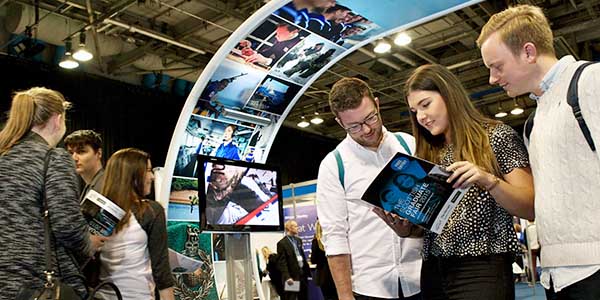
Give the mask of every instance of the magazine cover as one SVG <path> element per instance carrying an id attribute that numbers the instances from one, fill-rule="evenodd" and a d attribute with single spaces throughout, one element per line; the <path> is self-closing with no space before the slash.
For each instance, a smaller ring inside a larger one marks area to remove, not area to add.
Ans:
<path id="1" fill-rule="evenodd" d="M 125 211 L 123 210 L 117 205 L 101 194 L 93 190 L 89 190 L 81 204 L 81 210 L 85 217 L 90 227 L 92 233 L 105 236 L 110 236 L 118 223 L 125 215 Z"/>
<path id="2" fill-rule="evenodd" d="M 442 230 L 453 210 L 465 194 L 466 189 L 453 189 L 451 184 L 446 182 L 450 174 L 433 163 L 402 153 L 397 153 L 388 163 L 371 184 L 360 199 L 407 219 L 412 223 L 439 234 Z"/>

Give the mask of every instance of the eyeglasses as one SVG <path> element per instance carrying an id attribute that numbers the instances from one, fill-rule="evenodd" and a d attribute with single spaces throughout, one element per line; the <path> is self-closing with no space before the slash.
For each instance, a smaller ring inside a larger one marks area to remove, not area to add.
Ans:
<path id="1" fill-rule="evenodd" d="M 379 114 L 376 110 L 368 116 L 361 122 L 356 123 L 347 127 L 343 127 L 346 131 L 353 134 L 357 133 L 361 131 L 363 127 L 363 125 L 371 126 L 376 124 L 379 120 Z"/>

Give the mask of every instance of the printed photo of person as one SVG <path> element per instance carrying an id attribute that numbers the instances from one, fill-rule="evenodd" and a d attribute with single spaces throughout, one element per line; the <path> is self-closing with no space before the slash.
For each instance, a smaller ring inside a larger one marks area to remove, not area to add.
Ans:
<path id="1" fill-rule="evenodd" d="M 311 79 L 313 75 L 319 71 L 326 65 L 345 50 L 331 43 L 316 35 L 310 35 L 279 61 L 269 74 L 292 81 L 300 85 L 304 85 L 307 81 Z"/>
<path id="2" fill-rule="evenodd" d="M 347 48 L 351 47 L 360 41 L 381 32 L 380 30 L 373 30 L 381 27 L 368 19 L 358 10 L 354 10 L 352 1 L 310 0 L 293 0 L 272 14 L 293 23 L 334 43 Z M 381 10 L 381 6 L 377 5 L 376 9 Z M 369 5 L 373 6 L 371 2 Z"/>
<path id="3" fill-rule="evenodd" d="M 336 2 L 335 0 L 293 0 L 275 12 L 274 14 L 302 28 L 308 28 L 308 23 L 311 16 L 315 15 L 319 15 L 329 8 L 335 6 Z"/>
<path id="4" fill-rule="evenodd" d="M 238 62 L 258 66 L 264 69 L 269 69 L 297 44 L 310 33 L 284 20 L 274 17 L 270 17 L 246 38 L 240 41 L 236 47 L 231 52 L 229 58 Z"/>
<path id="5" fill-rule="evenodd" d="M 246 104 L 247 109 L 248 108 L 269 112 L 275 114 L 280 115 L 284 112 L 288 105 L 297 94 L 301 87 L 301 86 L 292 83 L 272 76 L 267 76 Z"/>
<path id="6" fill-rule="evenodd" d="M 198 167 L 197 158 L 198 154 L 210 156 L 224 157 L 230 159 L 240 160 L 255 130 L 254 128 L 240 124 L 235 124 L 217 121 L 208 117 L 193 115 L 187 125 L 182 144 L 179 149 L 174 171 L 174 175 L 186 177 L 195 178 Z"/>
<path id="7" fill-rule="evenodd" d="M 244 103 L 250 96 L 255 88 L 266 74 L 263 70 L 256 69 L 246 64 L 240 63 L 225 59 L 221 65 L 217 69 L 202 92 L 193 111 L 193 114 L 204 116 L 216 119 L 220 119 L 223 108 L 228 107 L 242 107 Z"/>

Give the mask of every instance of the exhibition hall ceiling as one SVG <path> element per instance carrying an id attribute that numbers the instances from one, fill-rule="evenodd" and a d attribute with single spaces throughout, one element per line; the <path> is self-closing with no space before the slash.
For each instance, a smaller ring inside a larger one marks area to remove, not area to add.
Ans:
<path id="1" fill-rule="evenodd" d="M 367 81 L 373 88 L 380 101 L 383 118 L 388 129 L 410 131 L 410 123 L 403 95 L 403 84 L 412 70 L 422 64 L 433 63 L 444 65 L 460 78 L 477 107 L 485 114 L 493 118 L 500 110 L 508 112 L 516 106 L 526 109 L 524 114 L 502 117 L 506 123 L 516 126 L 522 124 L 535 103 L 526 96 L 509 99 L 501 89 L 488 84 L 488 74 L 475 43 L 480 30 L 490 16 L 512 4 L 522 3 L 533 4 L 543 7 L 550 20 L 555 35 L 554 42 L 558 57 L 569 54 L 581 59 L 598 59 L 600 48 L 600 0 L 522 0 L 518 1 L 485 1 L 405 30 L 413 41 L 407 46 L 394 46 L 394 34 L 384 38 L 392 47 L 388 53 L 380 54 L 373 52 L 378 41 L 367 44 L 338 62 L 319 77 L 303 94 L 287 117 L 285 126 L 295 127 L 303 115 L 309 120 L 317 111 L 326 121 L 301 129 L 340 140 L 345 134 L 328 111 L 327 96 L 333 83 L 344 76 L 357 76 Z M 168 75 L 169 80 L 182 79 L 193 82 L 223 42 L 254 12 L 265 3 L 261 0 L 86 0 L 59 1 L 55 0 L 0 0 L 0 5 L 5 13 L 3 17 L 6 28 L 13 28 L 19 33 L 25 33 L 26 25 L 36 18 L 34 3 L 39 3 L 39 26 L 32 31 L 37 38 L 61 46 L 71 35 L 73 48 L 78 48 L 80 32 L 86 32 L 86 46 L 91 47 L 95 57 L 87 66 L 87 70 L 117 79 L 149 74 Z"/>

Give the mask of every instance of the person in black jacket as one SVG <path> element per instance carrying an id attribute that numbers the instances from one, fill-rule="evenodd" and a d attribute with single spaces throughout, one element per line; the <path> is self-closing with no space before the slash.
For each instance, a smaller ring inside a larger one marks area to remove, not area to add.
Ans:
<path id="1" fill-rule="evenodd" d="M 302 248 L 302 240 L 297 237 L 298 231 L 298 226 L 295 220 L 290 220 L 285 223 L 286 236 L 277 243 L 278 263 L 278 268 L 281 273 L 282 281 L 284 285 L 282 300 L 307 300 L 307 281 L 310 274 L 310 269 Z M 298 281 L 300 286 L 299 291 L 292 291 L 292 287 Z"/>
<path id="2" fill-rule="evenodd" d="M 314 280 L 315 284 L 320 287 L 322 293 L 325 300 L 337 300 L 338 298 L 335 286 L 328 263 L 325 251 L 324 250 L 324 246 L 321 241 L 322 231 L 319 221 L 317 221 L 315 225 L 315 233 L 311 247 L 311 255 L 310 259 L 312 264 L 316 265 L 316 270 Z"/>

